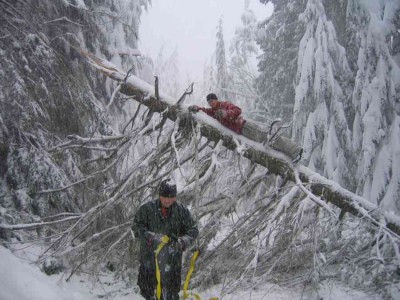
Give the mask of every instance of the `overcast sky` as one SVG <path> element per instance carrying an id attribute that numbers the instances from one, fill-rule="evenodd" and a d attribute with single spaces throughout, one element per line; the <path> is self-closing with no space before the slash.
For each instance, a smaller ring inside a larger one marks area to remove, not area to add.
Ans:
<path id="1" fill-rule="evenodd" d="M 196 80 L 200 79 L 204 64 L 211 56 L 215 49 L 216 41 L 216 33 L 219 17 L 223 16 L 223 23 L 225 46 L 226 51 L 228 52 L 231 38 L 234 36 L 235 28 L 241 25 L 240 15 L 243 13 L 245 0 L 152 0 L 152 5 L 148 12 L 142 13 L 139 37 L 139 49 L 143 55 L 147 55 L 151 57 L 155 60 L 163 44 L 166 48 L 165 55 L 171 53 L 176 46 L 177 48 L 180 65 L 180 71 L 182 79 L 186 78 L 186 74 L 189 74 L 191 79 Z M 261 4 L 258 0 L 250 0 L 250 7 L 254 12 L 260 21 L 271 15 L 273 6 Z"/>

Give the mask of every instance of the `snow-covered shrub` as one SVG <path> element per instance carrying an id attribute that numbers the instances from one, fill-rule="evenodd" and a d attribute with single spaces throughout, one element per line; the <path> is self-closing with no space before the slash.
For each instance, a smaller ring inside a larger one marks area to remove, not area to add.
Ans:
<path id="1" fill-rule="evenodd" d="M 52 275 L 57 274 L 64 271 L 65 268 L 62 262 L 61 261 L 54 258 L 46 258 L 44 262 L 42 264 L 42 271 L 48 275 Z"/>

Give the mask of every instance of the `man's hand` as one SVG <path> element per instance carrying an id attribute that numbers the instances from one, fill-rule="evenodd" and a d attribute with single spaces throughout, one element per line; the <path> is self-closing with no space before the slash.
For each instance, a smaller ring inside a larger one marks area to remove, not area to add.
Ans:
<path id="1" fill-rule="evenodd" d="M 191 112 L 195 113 L 199 111 L 200 109 L 200 107 L 195 105 L 190 106 L 188 108 L 189 112 Z"/>
<path id="2" fill-rule="evenodd" d="M 222 119 L 226 118 L 227 114 L 228 113 L 224 110 L 221 109 L 217 110 L 215 114 L 216 114 L 217 118 Z"/>
<path id="3" fill-rule="evenodd" d="M 158 246 L 161 242 L 164 235 L 160 233 L 155 233 L 151 232 L 150 235 L 149 239 L 147 240 L 147 244 L 150 249 L 150 247 L 154 248 Z"/>

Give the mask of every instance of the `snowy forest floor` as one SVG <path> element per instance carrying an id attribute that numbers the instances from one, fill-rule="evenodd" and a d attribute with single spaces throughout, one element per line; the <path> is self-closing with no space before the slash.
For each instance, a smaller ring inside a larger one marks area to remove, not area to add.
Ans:
<path id="1" fill-rule="evenodd" d="M 0 247 L 0 300 L 51 300 L 55 299 L 68 300 L 112 299 L 119 300 L 140 300 L 144 299 L 138 294 L 138 288 L 134 282 L 130 287 L 120 280 L 115 280 L 112 273 L 102 274 L 99 282 L 93 284 L 91 279 L 86 275 L 73 276 L 70 281 L 66 282 L 65 277 L 61 274 L 49 276 L 40 271 L 39 267 L 33 263 L 38 252 L 36 248 L 28 248 L 12 252 L 6 248 Z M 324 282 L 314 289 L 306 289 L 302 286 L 285 287 L 270 283 L 266 283 L 251 290 L 242 289 L 220 298 L 226 300 L 244 299 L 255 300 L 272 300 L 317 299 L 366 300 L 379 300 L 383 298 L 378 295 L 369 295 L 364 292 L 349 289 L 337 282 Z M 209 290 L 201 292 L 202 299 L 206 300 L 213 296 L 219 296 L 222 286 L 215 286 Z"/>

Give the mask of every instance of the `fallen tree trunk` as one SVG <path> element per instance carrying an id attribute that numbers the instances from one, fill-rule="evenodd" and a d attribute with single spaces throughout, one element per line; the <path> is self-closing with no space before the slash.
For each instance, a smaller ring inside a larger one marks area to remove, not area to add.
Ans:
<path id="1" fill-rule="evenodd" d="M 240 151 L 242 155 L 253 162 L 265 167 L 274 174 L 286 177 L 295 182 L 295 172 L 297 172 L 302 183 L 307 186 L 312 193 L 327 202 L 331 203 L 340 208 L 343 212 L 348 212 L 356 216 L 368 219 L 376 226 L 382 226 L 396 235 L 400 235 L 400 217 L 384 211 L 375 205 L 363 198 L 343 188 L 336 183 L 314 172 L 302 165 L 294 167 L 282 154 L 272 149 L 265 149 L 261 147 L 254 146 L 254 142 L 252 146 L 248 147 Z M 176 104 L 177 100 L 172 98 L 167 95 L 160 93 L 158 100 L 155 94 L 154 87 L 134 76 L 129 76 L 124 72 L 117 69 L 114 65 L 87 52 L 80 51 L 88 60 L 90 64 L 121 85 L 120 92 L 133 98 L 151 109 L 152 111 L 161 113 L 172 121 L 176 121 L 179 117 L 181 121 L 193 119 L 201 124 L 201 135 L 211 141 L 217 141 L 222 140 L 225 147 L 231 150 L 237 151 L 238 146 L 237 138 L 234 133 L 230 134 L 208 122 L 196 116 L 191 117 L 186 108 Z M 246 138 L 240 136 L 240 140 L 246 142 Z"/>

